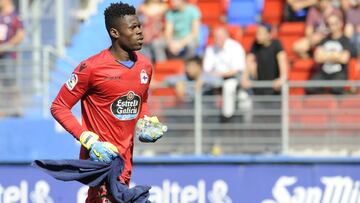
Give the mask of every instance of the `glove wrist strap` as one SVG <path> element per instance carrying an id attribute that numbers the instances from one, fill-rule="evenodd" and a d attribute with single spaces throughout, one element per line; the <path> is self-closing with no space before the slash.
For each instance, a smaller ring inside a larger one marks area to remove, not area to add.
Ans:
<path id="1" fill-rule="evenodd" d="M 92 144 L 98 141 L 99 137 L 98 135 L 90 131 L 85 131 L 81 134 L 80 138 L 80 142 L 85 148 L 89 150 L 91 148 Z"/>

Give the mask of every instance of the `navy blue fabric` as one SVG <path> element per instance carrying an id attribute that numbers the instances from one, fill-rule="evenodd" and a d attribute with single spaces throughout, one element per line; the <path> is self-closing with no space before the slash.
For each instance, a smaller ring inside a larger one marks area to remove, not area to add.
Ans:
<path id="1" fill-rule="evenodd" d="M 118 176 L 123 170 L 124 163 L 123 158 L 117 157 L 109 164 L 88 160 L 35 160 L 33 163 L 34 166 L 38 167 L 50 175 L 59 180 L 66 181 L 77 181 L 91 187 L 101 186 L 105 181 L 107 182 L 112 195 L 117 202 L 122 203 L 152 203 L 148 200 L 149 194 L 150 186 L 143 186 L 139 185 L 132 188 L 128 188 L 128 186 L 122 183 L 118 180 Z"/>

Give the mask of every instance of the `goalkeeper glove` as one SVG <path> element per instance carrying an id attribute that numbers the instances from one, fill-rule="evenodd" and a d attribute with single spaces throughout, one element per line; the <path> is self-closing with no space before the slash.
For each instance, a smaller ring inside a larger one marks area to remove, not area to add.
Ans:
<path id="1" fill-rule="evenodd" d="M 94 161 L 98 161 L 102 162 L 109 163 L 117 156 L 118 156 L 118 151 L 116 147 L 112 144 L 108 142 L 104 142 L 98 141 L 99 137 L 98 135 L 90 131 L 86 131 L 81 134 L 80 138 L 80 142 L 89 152 L 90 159 Z"/>
<path id="2" fill-rule="evenodd" d="M 136 124 L 135 133 L 138 138 L 141 142 L 154 142 L 161 138 L 163 135 L 163 133 L 167 131 L 167 126 L 162 124 L 158 119 L 156 116 L 151 117 L 145 116 L 144 118 L 140 118 L 137 122 Z"/>

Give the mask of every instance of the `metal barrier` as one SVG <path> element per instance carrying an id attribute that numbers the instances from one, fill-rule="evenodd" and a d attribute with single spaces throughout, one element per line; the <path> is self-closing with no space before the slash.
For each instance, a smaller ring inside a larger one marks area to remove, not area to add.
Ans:
<path id="1" fill-rule="evenodd" d="M 68 78 L 68 73 L 61 69 L 65 67 L 57 67 L 57 63 L 62 62 L 68 66 L 75 67 L 76 62 L 58 53 L 55 49 L 50 46 L 45 46 L 41 47 L 18 47 L 6 50 L 6 54 L 0 58 L 0 116 L 21 116 L 29 111 L 33 115 L 41 117 L 49 117 L 49 112 L 50 100 L 55 94 L 54 92 L 50 92 L 50 86 L 55 85 L 58 87 L 65 82 L 64 78 Z M 59 80 L 51 76 L 50 71 L 54 74 L 60 75 L 63 79 Z"/>
<path id="2" fill-rule="evenodd" d="M 159 116 L 169 127 L 169 131 L 164 138 L 153 145 L 137 142 L 135 149 L 136 153 L 148 155 L 159 154 L 212 154 L 216 155 L 221 154 L 295 154 L 354 155 L 359 153 L 358 147 L 360 143 L 359 127 L 360 115 L 360 95 L 355 94 L 333 95 L 290 95 L 289 90 L 293 88 L 316 87 L 344 87 L 349 89 L 359 87 L 360 83 L 355 81 L 311 81 L 304 82 L 288 82 L 284 84 L 280 95 L 249 95 L 249 98 L 238 98 L 237 103 L 238 108 L 232 120 L 228 122 L 221 122 L 221 95 L 209 96 L 204 96 L 197 94 L 193 100 L 189 100 L 179 104 L 174 97 L 151 96 L 149 101 L 153 114 Z M 253 87 L 258 88 L 271 87 L 272 82 L 254 82 Z"/>

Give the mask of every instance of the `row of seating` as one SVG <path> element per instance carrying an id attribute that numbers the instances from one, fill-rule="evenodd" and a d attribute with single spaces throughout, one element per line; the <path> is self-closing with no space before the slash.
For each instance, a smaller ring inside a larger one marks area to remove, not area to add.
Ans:
<path id="1" fill-rule="evenodd" d="M 275 25 L 280 24 L 282 16 L 285 0 L 220 0 L 189 0 L 190 3 L 197 5 L 202 13 L 202 21 L 204 24 L 212 26 L 221 23 L 225 16 L 228 24 L 234 24 L 244 26 L 257 23 L 260 19 L 265 22 Z"/>
<path id="2" fill-rule="evenodd" d="M 305 125 L 311 125 L 309 126 L 318 125 L 324 125 L 324 127 L 330 124 L 356 124 L 360 122 L 360 111 L 357 109 L 360 109 L 360 97 L 354 96 L 337 97 L 333 95 L 315 95 L 311 96 L 298 98 L 293 98 L 289 100 L 290 116 L 290 122 Z"/>

